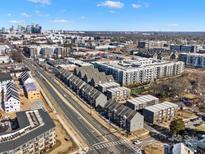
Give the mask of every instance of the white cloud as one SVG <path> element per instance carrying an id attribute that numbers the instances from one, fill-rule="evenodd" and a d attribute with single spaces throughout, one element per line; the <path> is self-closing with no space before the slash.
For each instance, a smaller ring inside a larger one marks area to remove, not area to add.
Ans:
<path id="1" fill-rule="evenodd" d="M 105 1 L 101 3 L 100 3 L 96 6 L 106 7 L 115 9 L 119 9 L 124 7 L 124 3 L 123 3 L 119 1 L 114 1 L 108 0 L 106 1 Z"/>
<path id="2" fill-rule="evenodd" d="M 31 15 L 25 12 L 23 12 L 22 11 L 21 16 L 28 18 L 32 16 Z"/>
<path id="3" fill-rule="evenodd" d="M 38 4 L 49 5 L 51 4 L 51 0 L 27 0 L 27 1 Z"/>
<path id="4" fill-rule="evenodd" d="M 51 20 L 50 22 L 55 23 L 67 23 L 69 21 L 65 19 L 53 19 L 55 20 Z"/>
<path id="5" fill-rule="evenodd" d="M 132 6 L 134 9 L 138 9 L 142 7 L 142 5 L 140 4 L 132 4 Z"/>

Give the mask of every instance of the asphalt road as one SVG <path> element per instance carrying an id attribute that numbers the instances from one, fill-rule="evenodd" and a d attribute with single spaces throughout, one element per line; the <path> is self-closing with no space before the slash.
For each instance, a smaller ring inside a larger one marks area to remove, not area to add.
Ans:
<path id="1" fill-rule="evenodd" d="M 97 133 L 82 119 L 78 118 L 80 116 L 68 107 L 56 93 L 52 87 L 44 80 L 44 81 L 42 81 L 43 84 L 53 97 L 67 117 L 81 134 L 88 144 L 88 145 L 92 146 L 94 144 L 105 141 L 104 140 L 102 136 L 101 136 Z M 35 67 L 30 64 L 32 63 L 27 63 L 27 65 L 35 71 L 39 73 L 38 78 L 42 79 L 43 80 L 42 77 L 45 77 L 56 90 L 58 90 L 73 107 L 80 112 L 83 117 L 96 129 L 110 141 L 117 141 L 120 139 L 113 134 L 110 131 L 99 123 L 99 122 L 83 109 L 82 108 L 74 99 L 67 94 L 66 93 L 62 88 L 55 84 L 55 81 L 43 71 L 40 67 L 36 66 Z M 120 144 L 122 145 L 117 145 L 108 149 L 105 148 L 100 150 L 97 150 L 94 152 L 91 153 L 97 153 L 95 152 L 102 153 L 123 153 L 129 154 L 136 153 L 132 148 L 124 144 Z"/>

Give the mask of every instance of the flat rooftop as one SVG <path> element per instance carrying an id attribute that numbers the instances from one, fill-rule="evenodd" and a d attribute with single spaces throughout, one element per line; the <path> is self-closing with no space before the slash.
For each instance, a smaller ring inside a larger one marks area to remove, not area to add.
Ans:
<path id="1" fill-rule="evenodd" d="M 182 53 L 180 54 L 191 56 L 196 56 L 205 57 L 205 54 L 201 53 Z"/>
<path id="2" fill-rule="evenodd" d="M 114 86 L 119 87 L 121 85 L 115 82 L 105 82 L 107 83 L 99 84 L 99 86 L 104 87 L 110 87 Z"/>
<path id="3" fill-rule="evenodd" d="M 159 99 L 158 98 L 151 95 L 145 95 L 137 97 L 136 97 L 132 99 L 131 99 L 127 101 L 135 105 L 146 104 L 147 102 L 154 101 L 158 101 Z"/>
<path id="4" fill-rule="evenodd" d="M 178 62 L 174 62 L 164 61 L 154 60 L 150 61 L 150 58 L 149 60 L 148 58 L 146 63 L 145 60 L 141 61 L 142 62 L 135 60 L 130 60 L 118 61 L 114 61 L 104 62 L 106 61 L 100 62 L 96 62 L 94 63 L 99 64 L 107 66 L 114 69 L 118 69 L 122 71 L 132 71 L 138 69 L 151 68 L 149 69 L 156 67 L 156 66 L 165 65 L 172 65 Z"/>
<path id="5" fill-rule="evenodd" d="M 124 90 L 129 91 L 130 91 L 130 89 L 125 87 L 115 87 L 117 88 L 113 88 L 106 90 L 112 93 L 115 93 L 121 91 L 126 91 Z"/>
<path id="6" fill-rule="evenodd" d="M 157 112 L 171 108 L 173 108 L 177 109 L 178 107 L 178 105 L 170 102 L 165 102 L 151 106 L 145 107 L 145 109 L 150 111 L 153 112 Z"/>
<path id="7" fill-rule="evenodd" d="M 19 127 L 16 129 L 11 131 L 5 132 L 0 133 L 0 152 L 3 152 L 15 149 L 20 146 L 26 143 L 27 143 L 38 136 L 55 127 L 55 125 L 53 121 L 50 117 L 48 113 L 44 110 L 43 109 L 39 109 L 37 110 L 27 111 L 17 112 L 16 115 L 17 120 Z"/>

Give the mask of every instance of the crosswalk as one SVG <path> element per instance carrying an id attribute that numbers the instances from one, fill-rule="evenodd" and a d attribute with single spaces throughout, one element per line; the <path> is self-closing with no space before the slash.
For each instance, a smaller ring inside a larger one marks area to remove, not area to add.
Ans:
<path id="1" fill-rule="evenodd" d="M 109 142 L 103 142 L 97 143 L 93 145 L 90 147 L 89 146 L 89 151 L 98 150 L 106 148 L 114 147 L 115 146 L 125 144 L 131 148 L 136 154 L 139 153 L 140 149 L 138 146 L 132 144 L 132 142 L 126 139 L 122 140 L 121 140 Z"/>

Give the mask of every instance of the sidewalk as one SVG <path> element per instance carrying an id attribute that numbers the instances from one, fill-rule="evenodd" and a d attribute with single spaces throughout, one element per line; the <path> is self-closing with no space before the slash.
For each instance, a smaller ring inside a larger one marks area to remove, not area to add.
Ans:
<path id="1" fill-rule="evenodd" d="M 70 125 L 71 124 L 66 124 L 66 120 L 58 114 L 56 110 L 51 102 L 48 98 L 48 97 L 45 93 L 41 86 L 40 86 L 38 82 L 37 83 L 39 88 L 42 94 L 49 106 L 54 112 L 59 121 L 68 134 L 69 134 L 76 144 L 78 148 L 79 149 L 74 152 L 71 153 L 75 154 L 73 153 L 79 153 L 79 151 L 80 151 L 85 147 L 87 146 L 85 144 L 84 146 L 81 142 L 83 141 L 81 141 L 76 137 L 78 136 L 76 132 L 72 129 L 74 128 L 69 127 Z"/>
<path id="2" fill-rule="evenodd" d="M 106 118 L 102 117 L 99 113 L 83 100 L 71 90 L 63 83 L 57 78 L 55 78 L 56 83 L 63 88 L 63 90 L 67 92 L 67 94 L 71 96 L 74 100 L 80 104 L 83 108 L 87 112 L 92 115 L 93 119 L 94 118 L 110 131 L 110 132 L 118 137 L 118 138 L 123 139 L 133 139 L 137 137 L 136 135 L 132 135 L 128 136 L 127 135 L 122 129 L 109 122 Z"/>

